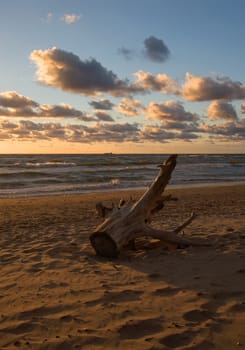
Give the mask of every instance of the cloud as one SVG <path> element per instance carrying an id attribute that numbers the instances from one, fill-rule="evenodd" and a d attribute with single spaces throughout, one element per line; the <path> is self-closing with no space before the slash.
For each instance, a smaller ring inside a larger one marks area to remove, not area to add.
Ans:
<path id="1" fill-rule="evenodd" d="M 208 77 L 203 77 L 195 76 L 189 73 L 186 73 L 186 81 L 182 87 L 182 95 L 186 100 L 193 101 L 204 101 L 224 99 L 229 100 L 237 99 L 241 99 L 245 98 L 245 85 L 242 85 L 242 83 L 233 81 L 228 78 L 220 78 L 218 77 L 215 79 Z"/>
<path id="2" fill-rule="evenodd" d="M 161 143 L 167 142 L 170 140 L 171 140 L 175 139 L 177 134 L 173 132 L 166 131 L 161 127 L 160 127 L 157 125 L 145 125 L 141 130 L 141 139 L 145 141 L 156 142 L 163 142 Z"/>
<path id="3" fill-rule="evenodd" d="M 98 118 L 96 119 L 100 121 L 104 121 L 111 122 L 115 120 L 107 113 L 101 111 L 97 111 L 96 110 L 95 115 Z"/>
<path id="4" fill-rule="evenodd" d="M 155 76 L 148 72 L 142 71 L 140 70 L 133 75 L 135 75 L 137 79 L 134 84 L 139 90 L 141 89 L 146 92 L 153 91 L 157 91 L 161 92 L 165 94 L 179 94 L 179 89 L 175 80 L 165 74 L 159 74 L 155 75 Z"/>
<path id="5" fill-rule="evenodd" d="M 147 116 L 146 119 L 151 120 L 159 120 L 162 124 L 159 126 L 160 130 L 164 130 L 164 132 L 169 133 L 173 136 L 168 138 L 177 140 L 190 141 L 199 138 L 202 130 L 199 126 L 199 117 L 195 114 L 186 111 L 183 106 L 181 102 L 171 100 L 166 102 L 158 103 L 151 102 L 145 112 Z M 164 136 L 161 131 L 160 135 Z"/>
<path id="6" fill-rule="evenodd" d="M 155 62 L 161 63 L 166 61 L 169 58 L 170 52 L 168 48 L 162 39 L 159 39 L 153 36 L 150 36 L 144 40 L 144 44 L 145 48 L 144 52 L 146 57 L 151 60 Z"/>
<path id="7" fill-rule="evenodd" d="M 83 143 L 114 142 L 120 143 L 125 142 L 133 142 L 137 143 L 148 142 L 158 142 L 163 143 L 175 140 L 191 141 L 205 135 L 215 140 L 224 141 L 244 141 L 245 135 L 245 119 L 238 122 L 228 122 L 217 125 L 203 125 L 198 128 L 191 122 L 189 126 L 185 123 L 181 125 L 176 122 L 172 126 L 171 131 L 165 124 L 157 125 L 146 125 L 141 127 L 137 124 L 121 123 L 102 123 L 98 121 L 91 125 L 73 124 L 66 124 L 54 122 L 44 122 L 40 123 L 27 120 L 23 120 L 13 123 L 6 120 L 0 120 L 0 140 L 25 140 L 35 142 L 39 140 L 45 140 L 49 141 L 54 140 Z"/>
<path id="8" fill-rule="evenodd" d="M 213 101 L 209 106 L 207 111 L 208 113 L 208 117 L 213 120 L 225 119 L 228 120 L 237 120 L 237 114 L 232 104 L 222 101 Z"/>
<path id="9" fill-rule="evenodd" d="M 194 122 L 198 120 L 198 119 L 197 115 L 190 112 L 185 111 L 185 110 L 181 102 L 173 100 L 172 100 L 160 103 L 158 103 L 150 102 L 149 106 L 148 107 L 145 111 L 147 116 L 147 119 L 159 120 L 163 122 L 166 121 L 180 121 Z"/>
<path id="10" fill-rule="evenodd" d="M 111 110 L 113 108 L 114 104 L 110 101 L 107 99 L 103 99 L 99 101 L 93 101 L 89 102 L 90 105 L 96 109 L 101 110 Z"/>
<path id="11" fill-rule="evenodd" d="M 230 141 L 235 142 L 244 141 L 245 139 L 245 117 L 244 119 L 234 122 L 236 121 L 229 121 L 221 124 L 215 125 L 216 124 L 212 125 L 209 124 L 203 125 L 202 130 L 203 132 L 211 135 L 211 137 L 216 137 L 213 139 L 217 141 L 230 142 Z"/>
<path id="12" fill-rule="evenodd" d="M 55 48 L 53 48 L 46 50 L 35 50 L 30 53 L 30 58 L 37 66 L 37 78 L 40 83 L 67 91 L 92 96 L 101 93 L 109 93 L 115 96 L 123 96 L 135 91 L 136 91 L 135 87 L 130 86 L 128 82 L 119 79 L 112 71 L 108 70 L 93 58 L 83 61 L 76 55 L 70 52 Z"/>
<path id="13" fill-rule="evenodd" d="M 191 141 L 192 139 L 196 139 L 200 137 L 199 136 L 193 133 L 185 132 L 187 131 L 175 132 L 167 130 L 162 126 L 154 125 L 145 125 L 141 130 L 140 138 L 145 141 L 152 142 L 158 142 L 163 143 L 170 142 L 174 140 Z"/>
<path id="14" fill-rule="evenodd" d="M 68 24 L 72 24 L 79 21 L 81 17 L 81 15 L 73 14 L 65 14 L 62 18 L 63 21 Z"/>
<path id="15" fill-rule="evenodd" d="M 123 47 L 122 47 L 118 49 L 118 54 L 122 56 L 127 60 L 131 60 L 133 58 L 135 54 L 134 50 Z"/>
<path id="16" fill-rule="evenodd" d="M 51 22 L 51 21 L 53 17 L 53 13 L 51 12 L 50 12 L 46 15 L 46 19 L 45 19 L 47 23 Z"/>
<path id="17" fill-rule="evenodd" d="M 54 105 L 46 104 L 40 105 L 28 97 L 21 95 L 14 91 L 8 91 L 0 93 L 0 116 L 5 117 L 10 117 L 47 118 L 77 118 L 81 120 L 90 122 L 98 119 L 89 117 L 83 112 L 72 107 L 71 105 L 63 103 L 59 105 Z"/>
<path id="18" fill-rule="evenodd" d="M 190 122 L 166 121 L 161 125 L 163 125 L 165 129 L 176 130 L 183 132 L 187 134 L 194 133 L 194 132 L 197 133 L 202 132 L 202 130 L 199 126 L 199 124 L 195 122 Z"/>
<path id="19" fill-rule="evenodd" d="M 7 108 L 14 108 L 37 107 L 38 105 L 38 103 L 30 99 L 30 98 L 17 93 L 18 92 L 12 91 L 8 91 L 0 93 L 0 106 Z"/>
<path id="20" fill-rule="evenodd" d="M 104 142 L 139 142 L 139 129 L 137 124 L 121 123 L 102 123 L 98 122 L 93 125 L 87 126 L 79 124 L 68 124 L 64 125 L 60 123 L 35 123 L 31 121 L 22 120 L 17 123 L 10 123 L 6 121 L 0 121 L 0 140 L 4 140 L 8 139 L 15 140 L 26 140 L 35 142 L 39 140 L 57 140 L 71 142 L 87 143 Z"/>
<path id="21" fill-rule="evenodd" d="M 140 101 L 127 98 L 123 98 L 120 103 L 117 107 L 117 110 L 121 113 L 128 116 L 138 116 L 139 114 L 139 109 L 143 109 L 144 108 L 141 102 Z"/>
<path id="22" fill-rule="evenodd" d="M 39 106 L 39 114 L 37 114 L 41 117 L 54 117 L 52 118 L 58 117 L 67 118 L 65 117 L 72 118 L 80 117 L 84 116 L 84 113 L 80 111 L 75 109 L 71 106 L 68 104 L 53 105 L 45 104 L 44 104 Z"/>
<path id="23" fill-rule="evenodd" d="M 241 105 L 241 113 L 245 113 L 245 103 L 244 101 Z"/>
<path id="24" fill-rule="evenodd" d="M 89 126 L 85 126 L 69 125 L 69 141 L 74 142 L 88 143 L 101 142 L 118 142 L 116 143 L 125 142 L 138 142 L 139 138 L 138 133 L 139 135 L 139 130 L 137 124 L 119 123 L 118 124 L 104 123 L 105 124 L 99 123 Z"/>
<path id="25" fill-rule="evenodd" d="M 5 116 L 12 117 L 17 117 L 21 116 L 30 117 L 36 117 L 38 113 L 37 110 L 39 106 L 39 104 L 28 97 L 21 95 L 14 91 L 8 91 L 0 93 L 0 116 L 7 117 Z"/>

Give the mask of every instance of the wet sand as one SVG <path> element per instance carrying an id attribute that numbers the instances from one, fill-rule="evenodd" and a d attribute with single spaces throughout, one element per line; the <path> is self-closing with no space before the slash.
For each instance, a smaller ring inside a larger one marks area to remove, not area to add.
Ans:
<path id="1" fill-rule="evenodd" d="M 129 349 L 142 350 L 179 349 L 206 350 L 213 349 L 228 350 L 245 348 L 245 185 L 234 186 L 194 188 L 190 189 L 172 189 L 171 193 L 179 198 L 178 202 L 169 202 L 156 216 L 152 224 L 156 227 L 173 228 L 187 218 L 193 210 L 199 215 L 183 232 L 190 239 L 212 244 L 208 246 L 174 249 L 154 239 L 141 239 L 136 242 L 136 251 L 124 250 L 118 259 L 110 261 L 96 256 L 89 242 L 89 235 L 102 220 L 95 213 L 95 204 L 103 199 L 106 205 L 121 198 L 140 197 L 141 191 L 110 192 L 93 194 L 22 199 L 0 199 L 0 349 L 49 349 L 122 350 Z"/>

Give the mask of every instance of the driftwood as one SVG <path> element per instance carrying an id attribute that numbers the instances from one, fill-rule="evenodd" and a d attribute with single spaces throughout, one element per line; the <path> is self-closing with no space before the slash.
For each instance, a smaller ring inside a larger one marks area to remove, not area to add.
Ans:
<path id="1" fill-rule="evenodd" d="M 90 240 L 93 247 L 98 254 L 105 257 L 112 258 L 116 258 L 124 246 L 133 241 L 136 237 L 150 236 L 169 243 L 173 243 L 182 247 L 191 245 L 191 242 L 186 238 L 177 235 L 185 227 L 190 224 L 195 217 L 194 213 L 184 222 L 172 231 L 166 231 L 153 228 L 149 225 L 152 215 L 162 209 L 166 201 L 177 200 L 170 195 L 166 196 L 162 195 L 167 184 L 176 165 L 177 155 L 173 155 L 168 158 L 166 162 L 160 165 L 160 170 L 158 175 L 149 188 L 136 203 L 131 199 L 126 202 L 122 199 L 118 206 L 109 208 L 98 202 L 96 208 L 97 214 L 105 218 L 104 222 L 96 228 L 95 232 L 90 235 Z"/>

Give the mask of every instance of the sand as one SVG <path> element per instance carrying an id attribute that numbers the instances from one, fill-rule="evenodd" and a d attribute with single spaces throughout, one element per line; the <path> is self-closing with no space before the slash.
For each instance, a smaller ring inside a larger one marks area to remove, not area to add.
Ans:
<path id="1" fill-rule="evenodd" d="M 198 215 L 194 222 L 186 228 L 184 234 L 192 239 L 209 242 L 212 246 L 190 247 L 183 249 L 168 249 L 158 241 L 150 239 L 137 241 L 137 251 L 124 251 L 117 260 L 110 261 L 96 256 L 88 240 L 89 234 L 103 220 L 95 215 L 95 203 L 103 199 L 107 203 L 131 196 L 128 191 L 121 192 L 23 199 L 0 199 L 0 349 L 53 349 L 118 350 L 133 349 L 137 350 L 178 349 L 206 350 L 213 349 L 228 350 L 245 348 L 245 261 L 244 257 L 245 239 L 245 185 L 233 186 L 184 189 L 175 189 L 170 192 L 180 199 L 176 202 L 170 202 L 156 217 L 153 223 L 156 227 L 174 228 L 194 210 Z M 138 198 L 141 192 L 133 191 L 133 197 Z"/>

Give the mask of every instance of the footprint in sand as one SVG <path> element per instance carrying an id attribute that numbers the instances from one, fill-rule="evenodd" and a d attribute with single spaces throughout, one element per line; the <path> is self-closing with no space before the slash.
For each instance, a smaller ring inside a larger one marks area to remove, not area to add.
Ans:
<path id="1" fill-rule="evenodd" d="M 239 298 L 243 298 L 245 294 L 244 291 L 242 291 L 236 290 L 238 291 L 226 292 L 219 292 L 211 294 L 211 299 L 200 306 L 202 307 L 202 308 L 210 310 L 214 312 L 221 306 L 226 304 L 230 299 Z"/>
<path id="2" fill-rule="evenodd" d="M 19 335 L 17 334 L 22 334 L 32 332 L 35 328 L 39 326 L 39 324 L 34 322 L 29 321 L 25 322 L 20 322 L 13 324 L 11 327 L 7 327 L 0 330 L 5 334 L 9 333 Z"/>
<path id="3" fill-rule="evenodd" d="M 73 321 L 73 317 L 70 315 L 64 315 L 60 317 L 60 321 L 66 322 L 70 322 Z"/>
<path id="4" fill-rule="evenodd" d="M 239 313 L 237 312 L 245 313 L 245 302 L 240 302 L 242 303 L 238 303 L 230 307 L 229 312 L 234 313 Z"/>
<path id="5" fill-rule="evenodd" d="M 167 346 L 169 348 L 174 349 L 188 345 L 191 343 L 195 334 L 195 333 L 190 331 L 186 331 L 182 333 L 177 333 L 168 335 L 164 337 L 159 340 L 160 344 Z"/>
<path id="6" fill-rule="evenodd" d="M 201 323 L 214 318 L 215 314 L 207 310 L 203 310 L 195 309 L 190 311 L 189 311 L 183 314 L 183 317 L 185 320 L 197 323 Z"/>
<path id="7" fill-rule="evenodd" d="M 148 278 L 151 280 L 155 280 L 156 279 L 157 280 L 162 278 L 162 275 L 161 274 L 157 272 L 154 272 L 150 274 L 149 273 Z"/>
<path id="8" fill-rule="evenodd" d="M 71 310 L 71 306 L 67 304 L 68 305 L 56 306 L 44 306 L 33 308 L 29 310 L 23 311 L 15 315 L 17 316 L 19 320 L 26 320 L 30 319 L 34 317 L 46 317 L 50 315 L 54 316 L 55 315 L 59 316 L 60 315 L 66 311 L 68 310 L 70 311 Z"/>
<path id="9" fill-rule="evenodd" d="M 152 319 L 145 319 L 131 320 L 127 322 L 120 327 L 118 331 L 120 335 L 120 339 L 136 339 L 162 331 L 163 327 L 163 323 L 161 318 L 154 318 Z"/>

